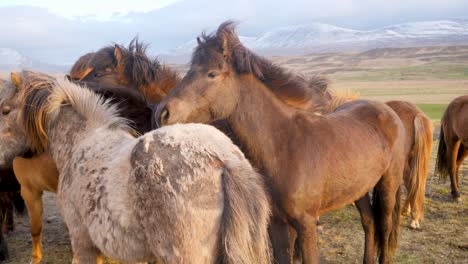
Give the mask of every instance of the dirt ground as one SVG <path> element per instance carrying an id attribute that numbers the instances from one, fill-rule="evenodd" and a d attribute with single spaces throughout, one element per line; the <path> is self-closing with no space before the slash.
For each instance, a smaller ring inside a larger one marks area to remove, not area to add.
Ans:
<path id="1" fill-rule="evenodd" d="M 455 203 L 451 201 L 448 183 L 440 183 L 432 176 L 434 157 L 431 162 L 430 174 L 427 186 L 426 214 L 422 230 L 410 230 L 408 218 L 403 219 L 400 241 L 395 263 L 468 263 L 468 196 L 468 185 L 466 181 L 468 174 L 468 163 L 467 161 L 461 171 L 464 175 L 465 181 L 462 185 L 462 191 L 465 197 L 461 203 Z M 340 210 L 328 214 L 321 217 L 323 224 L 323 232 L 319 235 L 320 239 L 319 243 L 320 247 L 322 263 L 362 263 L 364 239 L 358 212 L 356 208 L 349 206 Z M 44 254 L 44 263 L 58 264 L 71 262 L 71 250 L 67 231 L 55 204 L 55 195 L 47 192 L 44 196 L 45 205 L 43 242 Z M 11 260 L 6 263 L 29 263 L 31 245 L 29 233 L 29 220 L 27 214 L 16 218 L 16 230 L 7 235 L 10 251 Z M 433 157 L 435 154 L 435 148 L 438 144 L 434 144 Z"/>

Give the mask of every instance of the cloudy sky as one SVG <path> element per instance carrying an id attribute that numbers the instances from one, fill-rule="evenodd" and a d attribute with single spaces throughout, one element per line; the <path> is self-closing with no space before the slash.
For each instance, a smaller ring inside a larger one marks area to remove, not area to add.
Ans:
<path id="1" fill-rule="evenodd" d="M 356 29 L 373 29 L 394 24 L 417 21 L 468 18 L 468 0 L 314 0 L 159 0 L 155 1 L 137 0 L 126 1 L 110 0 L 86 0 L 74 1 L 52 0 L 0 0 L 0 48 L 9 48 L 14 49 L 34 59 L 55 64 L 71 64 L 80 55 L 97 49 L 113 42 L 126 43 L 138 34 L 141 40 L 151 43 L 151 52 L 157 54 L 174 48 L 194 38 L 203 30 L 210 31 L 216 28 L 219 23 L 228 19 L 240 21 L 239 32 L 244 35 L 256 36 L 276 26 L 281 26 L 319 22 Z"/>

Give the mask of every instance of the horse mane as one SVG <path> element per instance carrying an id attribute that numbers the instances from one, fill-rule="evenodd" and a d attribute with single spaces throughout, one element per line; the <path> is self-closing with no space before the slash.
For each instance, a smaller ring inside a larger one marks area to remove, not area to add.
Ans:
<path id="1" fill-rule="evenodd" d="M 28 143 L 33 151 L 37 153 L 43 153 L 48 146 L 48 138 L 47 129 L 50 123 L 56 119 L 63 105 L 64 106 L 70 106 L 87 121 L 87 126 L 96 128 L 103 127 L 111 129 L 122 129 L 130 131 L 128 124 L 126 119 L 119 117 L 117 106 L 110 103 L 97 94 L 88 89 L 85 89 L 65 79 L 55 79 L 49 76 L 43 74 L 23 71 L 23 86 L 20 93 L 20 100 L 22 108 L 20 109 L 19 122 L 22 126 L 25 132 Z"/>
<path id="2" fill-rule="evenodd" d="M 333 89 L 335 90 L 328 90 L 330 91 L 331 99 L 328 104 L 327 111 L 331 112 L 335 111 L 338 107 L 345 103 L 359 99 L 359 95 L 356 93 L 348 89 L 343 90 L 339 90 Z"/>
<path id="3" fill-rule="evenodd" d="M 280 99 L 285 102 L 294 105 L 302 105 L 308 103 L 312 100 L 321 100 L 314 95 L 322 95 L 327 92 L 328 81 L 326 78 L 317 76 L 308 80 L 303 76 L 299 74 L 294 74 L 287 70 L 275 64 L 267 59 L 252 52 L 241 43 L 235 31 L 236 23 L 228 21 L 220 25 L 216 33 L 208 34 L 202 33 L 201 37 L 197 38 L 198 45 L 193 54 L 191 64 L 201 64 L 210 63 L 210 53 L 214 51 L 219 53 L 223 53 L 224 58 L 230 63 L 238 74 L 251 74 L 263 83 Z M 315 107 L 323 107 L 322 103 L 316 102 Z"/>

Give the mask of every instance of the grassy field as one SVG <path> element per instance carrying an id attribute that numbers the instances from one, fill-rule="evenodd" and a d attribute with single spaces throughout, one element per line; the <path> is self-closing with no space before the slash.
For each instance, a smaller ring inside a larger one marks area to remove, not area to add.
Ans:
<path id="1" fill-rule="evenodd" d="M 468 93 L 468 45 L 457 47 L 437 47 L 375 50 L 361 53 L 319 54 L 296 57 L 274 57 L 274 61 L 292 70 L 300 72 L 305 75 L 324 74 L 330 78 L 332 89 L 348 89 L 358 94 L 363 98 L 383 101 L 394 100 L 406 100 L 417 104 L 435 123 L 435 132 L 439 130 L 437 125 L 448 103 L 456 97 Z M 464 198 L 460 203 L 455 203 L 451 200 L 448 182 L 440 182 L 433 175 L 437 142 L 434 141 L 426 192 L 426 215 L 421 230 L 410 230 L 408 217 L 403 219 L 398 251 L 394 263 L 468 263 L 468 185 L 466 178 L 468 171 L 467 160 L 460 171 L 464 180 L 461 190 Z M 362 263 L 364 236 L 356 208 L 349 206 L 320 217 L 325 229 L 319 236 L 319 241 L 322 263 Z M 44 263 L 71 263 L 71 251 L 67 232 L 55 205 L 55 195 L 49 193 L 45 196 L 44 229 Z M 31 245 L 28 228 L 28 216 L 17 217 L 17 229 L 7 236 L 10 247 L 11 261 L 6 263 L 29 263 Z M 177 66 L 182 72 L 187 66 Z"/>
<path id="2" fill-rule="evenodd" d="M 442 118 L 443 114 L 447 107 L 447 105 L 445 104 L 417 104 L 418 107 L 430 118 L 435 120 L 439 120 Z"/>

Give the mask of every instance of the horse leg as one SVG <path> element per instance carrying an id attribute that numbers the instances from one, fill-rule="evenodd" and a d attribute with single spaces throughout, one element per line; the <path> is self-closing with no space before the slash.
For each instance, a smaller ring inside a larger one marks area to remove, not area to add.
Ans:
<path id="1" fill-rule="evenodd" d="M 290 263 L 290 256 L 291 252 L 289 252 L 288 225 L 284 220 L 274 214 L 272 217 L 271 222 L 268 228 L 273 250 L 274 263 L 283 264 Z"/>
<path id="2" fill-rule="evenodd" d="M 364 230 L 365 236 L 365 247 L 364 258 L 363 263 L 374 263 L 375 253 L 375 222 L 370 199 L 368 192 L 364 196 L 355 202 L 356 206 L 360 213 L 362 226 Z"/>
<path id="3" fill-rule="evenodd" d="M 449 156 L 449 158 L 447 159 L 450 164 L 450 171 L 451 191 L 452 196 L 455 201 L 459 201 L 461 200 L 461 196 L 460 196 L 458 179 L 457 172 L 458 172 L 457 165 L 457 159 L 459 150 L 461 143 L 459 139 L 454 145 L 453 143 L 453 147 L 450 152 L 448 150 L 447 152 Z M 448 144 L 447 143 L 447 147 L 450 151 L 450 148 Z"/>
<path id="4" fill-rule="evenodd" d="M 13 196 L 11 192 L 7 193 L 8 198 L 8 202 L 6 204 L 6 212 L 5 216 L 6 220 L 6 227 L 7 231 L 14 231 L 14 209 Z"/>
<path id="5" fill-rule="evenodd" d="M 457 156 L 455 175 L 455 179 L 458 189 L 460 189 L 460 186 L 461 182 L 459 170 L 463 163 L 463 162 L 467 155 L 468 157 L 468 152 L 464 145 L 460 143 L 458 151 Z M 461 197 L 459 197 L 459 200 L 461 200 Z"/>
<path id="6" fill-rule="evenodd" d="M 411 209 L 412 211 L 410 200 L 408 196 L 410 188 L 411 188 L 411 178 L 410 180 L 411 175 L 410 166 L 410 162 L 407 160 L 405 165 L 403 181 L 405 187 L 407 191 L 407 196 L 405 200 L 404 206 L 402 210 L 402 215 L 407 216 L 409 216 L 411 213 Z"/>
<path id="7" fill-rule="evenodd" d="M 401 213 L 400 208 L 400 182 L 395 182 L 395 178 L 395 174 L 385 175 L 377 185 L 374 194 L 374 207 L 379 211 L 375 212 L 380 215 L 373 215 L 378 221 L 378 226 L 380 250 L 379 263 L 389 263 L 391 257 L 394 253 L 396 249 L 399 234 L 400 218 Z M 390 176 L 390 175 L 394 177 L 393 180 Z"/>
<path id="8" fill-rule="evenodd" d="M 37 190 L 27 185 L 23 185 L 21 188 L 21 194 L 25 202 L 29 212 L 30 222 L 30 232 L 32 240 L 32 248 L 31 263 L 40 263 L 43 255 L 41 242 L 42 236 L 42 224 L 43 210 L 42 191 Z"/>
<path id="9" fill-rule="evenodd" d="M 9 259 L 9 253 L 8 249 L 7 242 L 3 234 L 3 230 L 0 230 L 0 262 L 5 261 Z M 0 219 L 2 218 L 1 216 Z"/>
<path id="10" fill-rule="evenodd" d="M 295 258 L 298 252 L 295 251 L 296 247 L 297 233 L 295 229 L 291 226 L 288 227 L 289 239 L 289 248 L 290 264 L 292 264 L 295 262 Z"/>
<path id="11" fill-rule="evenodd" d="M 75 226 L 70 228 L 70 235 L 73 253 L 73 263 L 80 263 L 78 264 L 87 263 L 102 263 L 102 259 L 100 251 L 96 248 L 91 239 L 87 230 L 84 226 Z"/>
<path id="12" fill-rule="evenodd" d="M 297 219 L 297 217 L 294 222 L 294 227 L 296 230 L 301 246 L 302 256 L 304 264 L 314 264 L 319 263 L 318 239 L 317 234 L 317 215 L 313 216 L 308 214 L 304 214 L 301 218 Z"/>

